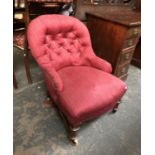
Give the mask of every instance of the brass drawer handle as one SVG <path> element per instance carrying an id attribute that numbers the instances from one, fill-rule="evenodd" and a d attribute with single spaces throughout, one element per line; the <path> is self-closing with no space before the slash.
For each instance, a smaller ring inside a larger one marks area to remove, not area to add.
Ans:
<path id="1" fill-rule="evenodd" d="M 121 70 L 121 73 L 123 73 L 127 70 L 126 69 L 124 66 Z"/>
<path id="2" fill-rule="evenodd" d="M 132 46 L 133 44 L 133 40 L 129 40 L 128 42 L 128 46 Z"/>
<path id="3" fill-rule="evenodd" d="M 130 54 L 128 52 L 125 56 L 125 60 L 128 60 L 130 58 Z"/>
<path id="4" fill-rule="evenodd" d="M 132 32 L 133 36 L 137 35 L 138 33 L 138 28 L 134 28 Z"/>

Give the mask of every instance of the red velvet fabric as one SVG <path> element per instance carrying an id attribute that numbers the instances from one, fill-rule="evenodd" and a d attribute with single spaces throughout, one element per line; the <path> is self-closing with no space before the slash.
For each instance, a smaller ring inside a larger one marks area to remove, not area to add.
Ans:
<path id="1" fill-rule="evenodd" d="M 112 75 L 102 71 L 95 68 L 84 66 L 76 66 L 72 67 L 68 67 L 64 68 L 59 71 L 58 72 L 63 82 L 64 86 L 63 92 L 59 93 L 59 98 L 58 98 L 60 106 L 72 124 L 78 124 L 83 121 L 88 120 L 97 116 L 100 114 L 105 112 L 111 109 L 115 104 L 122 96 L 126 90 L 125 89 L 125 84 L 119 79 L 113 76 Z"/>
<path id="2" fill-rule="evenodd" d="M 29 24 L 28 33 L 28 40 L 29 44 L 32 54 L 37 61 L 40 66 L 43 70 L 46 84 L 54 100 L 58 102 L 58 105 L 62 110 L 72 125 L 77 125 L 84 121 L 97 116 L 105 112 L 114 106 L 117 101 L 122 97 L 125 92 L 125 83 L 110 74 L 112 70 L 111 64 L 95 55 L 91 46 L 90 36 L 86 27 L 84 24 L 75 18 L 62 15 L 43 15 L 35 19 Z"/>

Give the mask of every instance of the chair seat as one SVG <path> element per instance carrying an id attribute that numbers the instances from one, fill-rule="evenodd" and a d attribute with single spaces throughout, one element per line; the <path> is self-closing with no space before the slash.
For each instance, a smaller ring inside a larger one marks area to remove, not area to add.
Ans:
<path id="1" fill-rule="evenodd" d="M 66 116 L 70 123 L 74 125 L 78 125 L 84 121 L 91 119 L 100 115 L 108 111 L 114 107 L 116 103 L 123 95 L 126 90 L 126 86 L 124 82 L 117 78 L 112 75 L 92 67 L 86 66 L 73 66 L 71 67 L 67 67 L 60 70 L 58 72 L 63 82 L 64 88 L 63 86 L 63 90 L 59 95 L 58 99 L 59 103 L 58 107 L 59 106 Z"/>

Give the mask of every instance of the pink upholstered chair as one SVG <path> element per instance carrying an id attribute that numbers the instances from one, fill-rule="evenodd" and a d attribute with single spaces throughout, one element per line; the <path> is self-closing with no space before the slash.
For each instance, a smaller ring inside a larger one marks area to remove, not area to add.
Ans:
<path id="1" fill-rule="evenodd" d="M 118 102 L 126 91 L 127 87 L 123 81 L 114 76 L 110 74 L 112 71 L 112 67 L 107 61 L 103 60 L 95 55 L 92 48 L 89 33 L 85 25 L 81 22 L 75 18 L 69 16 L 57 15 L 42 15 L 33 20 L 30 24 L 28 30 L 28 40 L 29 44 L 32 54 L 42 69 L 47 87 L 51 96 L 62 115 L 65 119 L 68 125 L 69 133 L 69 138 L 73 143 L 77 143 L 76 132 L 81 124 L 86 121 L 97 117 L 111 110 L 115 110 L 118 106 Z"/>

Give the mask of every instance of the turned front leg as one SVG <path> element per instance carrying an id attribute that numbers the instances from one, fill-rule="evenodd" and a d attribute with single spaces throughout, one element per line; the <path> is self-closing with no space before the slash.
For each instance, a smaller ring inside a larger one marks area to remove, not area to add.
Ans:
<path id="1" fill-rule="evenodd" d="M 69 140 L 75 145 L 79 144 L 78 143 L 77 132 L 80 128 L 81 127 L 75 127 L 69 126 Z"/>
<path id="2" fill-rule="evenodd" d="M 112 113 L 118 112 L 117 111 L 119 106 L 121 102 L 121 100 L 119 100 L 114 107 L 112 111 Z"/>

